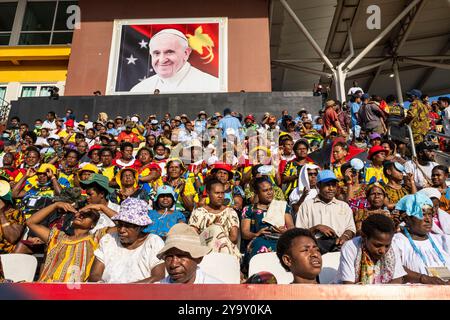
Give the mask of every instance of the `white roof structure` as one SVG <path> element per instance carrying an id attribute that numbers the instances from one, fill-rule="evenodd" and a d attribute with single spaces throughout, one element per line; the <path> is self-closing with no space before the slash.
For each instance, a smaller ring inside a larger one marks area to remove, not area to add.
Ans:
<path id="1" fill-rule="evenodd" d="M 272 76 L 273 91 L 312 91 L 313 85 L 319 83 L 330 87 L 332 95 L 342 99 L 355 80 L 367 92 L 385 96 L 417 88 L 430 95 L 450 93 L 450 0 L 316 0 L 312 1 L 298 0 L 272 0 L 270 4 L 270 17 Z M 379 9 L 380 29 L 368 29 L 367 22 L 374 14 L 367 9 Z M 350 59 L 345 60 L 350 54 L 349 42 L 353 42 L 354 54 Z M 308 32 L 313 40 L 308 40 Z M 394 75 L 398 66 L 398 76 Z"/>

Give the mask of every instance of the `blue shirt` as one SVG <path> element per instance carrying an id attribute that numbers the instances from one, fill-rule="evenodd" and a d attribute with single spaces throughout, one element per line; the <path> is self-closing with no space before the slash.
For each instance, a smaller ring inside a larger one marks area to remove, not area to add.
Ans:
<path id="1" fill-rule="evenodd" d="M 362 103 L 352 102 L 350 107 L 351 109 L 351 123 L 352 127 L 354 127 L 359 124 L 358 123 L 356 116 L 356 113 L 358 113 Z"/>
<path id="2" fill-rule="evenodd" d="M 222 129 L 223 134 L 225 137 L 227 129 L 232 128 L 230 129 L 234 129 L 235 133 L 235 135 L 239 137 L 240 133 L 239 134 L 239 130 L 242 126 L 239 120 L 236 118 L 230 115 L 227 115 L 219 121 L 218 128 Z"/>
<path id="3" fill-rule="evenodd" d="M 180 222 L 187 223 L 184 214 L 179 211 L 175 211 L 171 214 L 160 214 L 155 210 L 150 210 L 148 215 L 152 221 L 152 224 L 148 226 L 144 229 L 144 232 L 158 235 L 162 238 L 165 238 L 170 229 L 176 224 Z"/>

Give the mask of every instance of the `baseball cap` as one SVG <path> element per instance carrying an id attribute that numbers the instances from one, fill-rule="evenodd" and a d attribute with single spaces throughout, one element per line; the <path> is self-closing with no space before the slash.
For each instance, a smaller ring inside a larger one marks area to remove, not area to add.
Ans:
<path id="1" fill-rule="evenodd" d="M 437 148 L 437 147 L 433 142 L 427 141 L 423 141 L 416 145 L 416 151 L 419 152 L 423 151 L 424 150 L 433 150 Z"/>
<path id="2" fill-rule="evenodd" d="M 361 98 L 362 100 L 369 99 L 370 99 L 370 95 L 366 93 L 362 95 Z"/>
<path id="3" fill-rule="evenodd" d="M 133 116 L 133 118 L 132 116 L 130 120 L 136 123 L 137 122 L 139 121 L 139 118 L 135 116 Z"/>
<path id="4" fill-rule="evenodd" d="M 377 139 L 381 139 L 381 135 L 378 133 L 373 133 L 369 135 L 369 139 L 372 140 Z"/>
<path id="5" fill-rule="evenodd" d="M 251 121 L 255 121 L 255 119 L 253 115 L 250 114 L 246 116 L 244 120 L 244 121 L 248 119 L 253 120 Z"/>
<path id="6" fill-rule="evenodd" d="M 181 123 L 181 117 L 179 116 L 175 116 L 174 119 L 176 121 L 180 121 Z"/>
<path id="7" fill-rule="evenodd" d="M 406 170 L 404 166 L 398 162 L 390 161 L 385 161 L 383 164 L 384 168 L 388 167 L 392 165 L 394 166 L 396 170 L 402 173 L 406 173 Z"/>
<path id="8" fill-rule="evenodd" d="M 416 89 L 413 89 L 407 92 L 406 93 L 407 96 L 413 96 L 420 97 L 422 96 L 422 92 L 420 90 Z"/>
<path id="9" fill-rule="evenodd" d="M 198 115 L 205 114 L 203 115 L 207 115 L 207 113 L 206 112 L 202 110 L 202 111 L 199 112 Z"/>
<path id="10" fill-rule="evenodd" d="M 152 120 L 150 123 L 153 125 L 157 125 L 158 124 L 158 120 Z"/>
<path id="11" fill-rule="evenodd" d="M 319 183 L 323 182 L 338 181 L 338 180 L 332 170 L 323 170 L 319 172 L 317 178 L 317 182 Z"/>

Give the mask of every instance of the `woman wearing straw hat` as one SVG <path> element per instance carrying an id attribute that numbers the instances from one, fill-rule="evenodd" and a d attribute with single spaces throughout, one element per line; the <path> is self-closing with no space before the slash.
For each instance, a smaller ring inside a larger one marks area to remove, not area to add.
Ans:
<path id="1" fill-rule="evenodd" d="M 94 252 L 95 258 L 90 276 L 88 281 L 95 282 L 100 281 L 110 283 L 128 283 L 141 281 L 148 282 L 153 282 L 158 281 L 164 277 L 164 266 L 157 254 L 163 247 L 164 243 L 160 237 L 156 235 L 147 233 L 143 230 L 153 222 L 148 215 L 148 205 L 145 201 L 133 198 L 128 198 L 122 203 L 118 214 L 111 219 L 116 222 L 116 228 L 117 232 L 112 232 L 104 236 L 99 243 L 99 248 Z"/>
<path id="2" fill-rule="evenodd" d="M 174 190 L 176 194 L 176 209 L 184 213 L 188 218 L 194 207 L 194 196 L 196 192 L 195 188 L 192 182 L 183 178 L 182 175 L 186 172 L 186 168 L 181 160 L 177 158 L 173 158 L 168 160 L 166 165 L 167 171 L 167 176 L 163 179 L 164 185 L 171 186 Z"/>
<path id="3" fill-rule="evenodd" d="M 24 229 L 25 218 L 22 212 L 15 207 L 13 202 L 10 184 L 4 180 L 0 180 L 0 254 L 4 254 L 12 252 L 20 238 Z"/>
<path id="4" fill-rule="evenodd" d="M 143 187 L 138 184 L 139 180 L 139 176 L 137 171 L 131 167 L 127 167 L 120 170 L 116 175 L 116 181 L 120 188 L 119 190 L 115 190 L 111 197 L 111 201 L 115 203 L 120 204 L 127 198 L 135 198 L 143 200 L 148 203 L 150 199 L 150 195 Z"/>
<path id="5" fill-rule="evenodd" d="M 185 224 L 176 224 L 168 233 L 165 245 L 156 256 L 163 260 L 168 276 L 159 282 L 161 283 L 168 284 L 219 284 L 223 282 L 203 272 L 199 266 L 204 256 L 208 254 L 211 250 L 209 247 L 202 245 L 199 236 L 193 228 Z"/>

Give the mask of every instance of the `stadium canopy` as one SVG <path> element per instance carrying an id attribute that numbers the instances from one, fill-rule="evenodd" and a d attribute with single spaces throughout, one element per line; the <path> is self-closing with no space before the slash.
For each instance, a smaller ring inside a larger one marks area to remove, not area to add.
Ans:
<path id="1" fill-rule="evenodd" d="M 330 87 L 332 95 L 343 101 L 354 80 L 367 92 L 384 96 L 391 94 L 402 95 L 399 93 L 415 88 L 420 89 L 429 96 L 450 93 L 450 0 L 316 0 L 312 1 L 296 0 L 271 0 L 270 5 L 270 22 L 272 83 L 273 91 L 312 91 L 314 83 Z M 381 29 L 369 29 L 367 24 L 374 16 L 372 5 L 379 7 Z"/>

